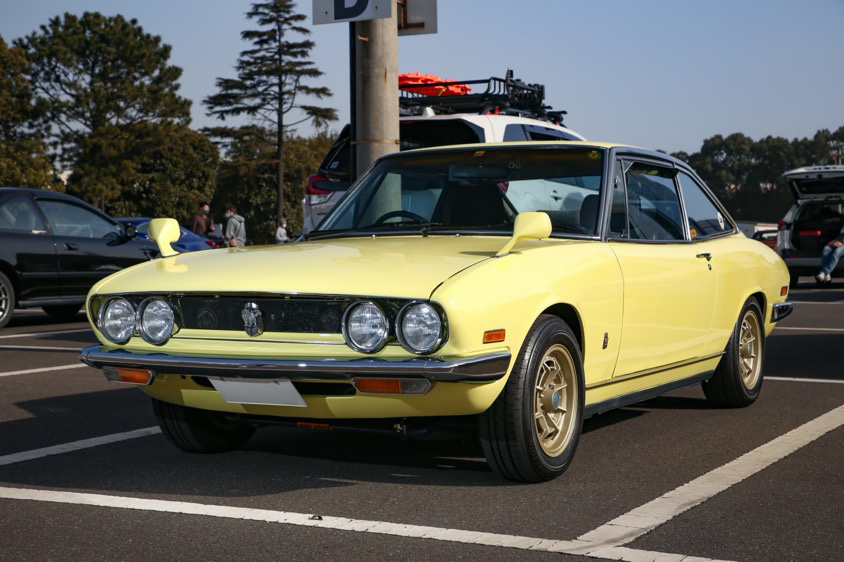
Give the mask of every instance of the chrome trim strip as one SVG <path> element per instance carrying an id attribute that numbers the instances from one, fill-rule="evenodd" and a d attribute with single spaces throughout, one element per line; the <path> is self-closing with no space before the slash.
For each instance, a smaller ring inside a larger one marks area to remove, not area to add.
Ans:
<path id="1" fill-rule="evenodd" d="M 720 352 L 711 355 L 690 360 L 682 361 L 639 371 L 626 375 L 615 377 L 609 381 L 605 381 L 591 385 L 586 386 L 586 390 L 607 386 L 640 377 L 656 374 L 691 365 L 724 356 L 725 352 Z"/>
<path id="2" fill-rule="evenodd" d="M 261 339 L 261 340 L 241 338 L 226 338 L 224 337 L 216 338 L 189 336 L 173 336 L 171 340 L 190 340 L 214 342 L 237 342 L 260 343 L 304 344 L 323 345 L 335 345 L 346 346 L 347 344 L 343 341 L 296 340 L 275 340 Z M 397 343 L 387 345 L 399 346 Z"/>
<path id="3" fill-rule="evenodd" d="M 627 394 L 606 400 L 598 403 L 586 405 L 584 409 L 584 419 L 599 413 L 644 401 L 658 396 L 665 393 L 686 388 L 707 380 L 711 378 L 714 372 L 708 371 L 691 377 L 668 383 L 652 388 Z"/>
<path id="4" fill-rule="evenodd" d="M 488 382 L 500 379 L 507 373 L 511 357 L 511 353 L 499 353 L 447 361 L 429 358 L 417 358 L 405 360 L 386 360 L 371 358 L 352 360 L 316 359 L 285 360 L 190 357 L 176 356 L 160 353 L 142 354 L 121 350 L 104 350 L 98 345 L 83 348 L 80 354 L 81 361 L 95 368 L 110 366 L 153 370 L 157 374 L 209 376 L 228 378 L 266 378 L 343 380 L 363 375 L 383 378 L 419 377 L 436 382 Z"/>
<path id="5" fill-rule="evenodd" d="M 793 303 L 789 302 L 779 303 L 773 304 L 772 309 L 771 318 L 771 322 L 777 322 L 785 318 L 790 315 L 793 311 Z"/>

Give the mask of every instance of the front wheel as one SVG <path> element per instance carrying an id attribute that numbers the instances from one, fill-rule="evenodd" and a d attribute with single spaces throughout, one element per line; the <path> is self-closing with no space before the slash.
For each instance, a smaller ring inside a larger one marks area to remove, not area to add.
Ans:
<path id="1" fill-rule="evenodd" d="M 13 314 L 15 303 L 14 287 L 8 277 L 2 273 L 0 273 L 0 328 L 2 328 L 8 324 Z"/>
<path id="2" fill-rule="evenodd" d="M 256 428 L 243 422 L 230 419 L 224 413 L 187 407 L 152 399 L 155 417 L 162 432 L 169 441 L 184 451 L 199 453 L 214 453 L 234 450 L 243 446 L 255 432 Z"/>
<path id="3" fill-rule="evenodd" d="M 582 355 L 576 338 L 567 324 L 555 316 L 541 315 L 527 336 L 505 387 L 489 410 L 479 416 L 479 436 L 486 458 L 495 472 L 509 480 L 525 482 L 538 482 L 550 480 L 562 474 L 568 467 L 574 455 L 582 429 L 584 397 L 584 381 Z"/>
<path id="4" fill-rule="evenodd" d="M 711 379 L 703 383 L 703 390 L 706 397 L 711 403 L 726 407 L 742 407 L 752 404 L 760 393 L 763 380 L 763 359 L 765 347 L 765 337 L 762 311 L 755 298 L 751 297 L 745 303 L 722 358 Z"/>

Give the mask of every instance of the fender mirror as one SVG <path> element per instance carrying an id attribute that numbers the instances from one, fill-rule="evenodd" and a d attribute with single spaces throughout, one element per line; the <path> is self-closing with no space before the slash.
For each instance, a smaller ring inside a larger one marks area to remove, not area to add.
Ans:
<path id="1" fill-rule="evenodd" d="M 509 253 L 516 244 L 523 241 L 534 240 L 540 240 L 548 238 L 552 231 L 552 226 L 550 218 L 547 213 L 541 212 L 525 212 L 517 215 L 514 225 L 513 235 L 501 249 L 497 253 L 495 257 L 501 257 Z"/>
<path id="2" fill-rule="evenodd" d="M 174 219 L 170 218 L 159 218 L 152 220 L 149 224 L 149 238 L 157 244 L 162 257 L 168 257 L 180 253 L 173 249 L 171 244 L 179 240 L 181 234 L 178 222 Z"/>

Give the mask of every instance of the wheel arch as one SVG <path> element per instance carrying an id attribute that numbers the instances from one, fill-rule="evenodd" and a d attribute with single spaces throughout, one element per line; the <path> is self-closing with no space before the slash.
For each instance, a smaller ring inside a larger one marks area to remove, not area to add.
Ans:
<path id="1" fill-rule="evenodd" d="M 3 273 L 9 280 L 11 282 L 14 293 L 15 302 L 13 303 L 13 307 L 15 307 L 20 293 L 20 280 L 17 271 L 8 263 L 6 261 L 0 260 L 0 273 Z"/>
<path id="2" fill-rule="evenodd" d="M 583 329 L 583 324 L 578 311 L 573 305 L 566 303 L 558 303 L 544 309 L 541 314 L 547 314 L 557 316 L 568 324 L 576 336 L 582 355 L 585 359 L 585 345 Z"/>

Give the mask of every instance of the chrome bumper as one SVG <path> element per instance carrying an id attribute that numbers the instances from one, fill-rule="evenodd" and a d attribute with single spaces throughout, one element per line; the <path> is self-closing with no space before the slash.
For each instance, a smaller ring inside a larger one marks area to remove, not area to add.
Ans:
<path id="1" fill-rule="evenodd" d="M 336 380 L 351 379 L 359 376 L 393 378 L 401 377 L 422 378 L 435 382 L 488 382 L 498 380 L 506 374 L 511 356 L 508 352 L 448 361 L 421 358 L 393 361 L 365 358 L 354 360 L 313 359 L 291 360 L 215 358 L 174 356 L 160 353 L 152 354 L 142 354 L 119 350 L 103 351 L 99 345 L 83 348 L 80 354 L 81 361 L 95 368 L 114 367 L 151 370 L 156 375 L 170 374 L 232 378 L 266 378 L 324 380 Z"/>
<path id="2" fill-rule="evenodd" d="M 782 303 L 777 303 L 773 305 L 771 316 L 771 322 L 777 322 L 783 319 L 789 315 L 793 312 L 793 304 L 790 302 L 784 302 Z"/>

